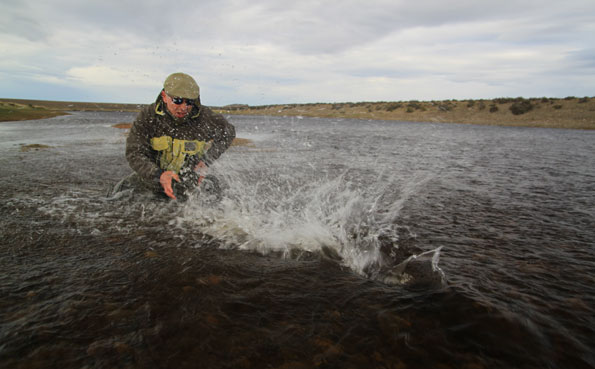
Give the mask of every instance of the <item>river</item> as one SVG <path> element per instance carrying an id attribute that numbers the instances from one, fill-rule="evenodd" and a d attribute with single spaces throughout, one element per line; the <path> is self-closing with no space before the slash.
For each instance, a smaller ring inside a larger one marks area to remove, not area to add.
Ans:
<path id="1" fill-rule="evenodd" d="M 593 131 L 295 117 L 228 116 L 239 137 L 251 139 L 252 145 L 231 147 L 209 170 L 223 186 L 221 200 L 200 191 L 185 202 L 167 201 L 145 194 L 127 192 L 107 198 L 107 188 L 131 172 L 124 157 L 125 131 L 111 126 L 134 120 L 134 114 L 81 112 L 45 120 L 0 123 L 1 202 L 0 273 L 0 368 L 595 368 L 595 135 Z"/>

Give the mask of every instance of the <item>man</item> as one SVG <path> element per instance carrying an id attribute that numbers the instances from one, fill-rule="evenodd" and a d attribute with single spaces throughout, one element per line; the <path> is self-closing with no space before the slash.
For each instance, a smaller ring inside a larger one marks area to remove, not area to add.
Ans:
<path id="1" fill-rule="evenodd" d="M 121 189 L 124 181 L 134 185 L 140 183 L 143 187 L 164 194 L 170 198 L 177 199 L 176 194 L 183 196 L 186 191 L 197 187 L 205 178 L 207 167 L 229 147 L 235 137 L 235 128 L 221 114 L 216 114 L 209 108 L 201 105 L 199 87 L 192 77 L 183 73 L 174 73 L 167 77 L 164 86 L 155 103 L 144 108 L 135 120 L 126 142 L 126 157 L 134 174 L 116 186 L 114 193 Z"/>

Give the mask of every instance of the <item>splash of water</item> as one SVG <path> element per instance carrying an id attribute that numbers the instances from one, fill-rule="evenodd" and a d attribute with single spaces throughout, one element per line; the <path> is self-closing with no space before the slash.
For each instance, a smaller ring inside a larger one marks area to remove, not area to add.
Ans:
<path id="1" fill-rule="evenodd" d="M 366 186 L 360 186 L 349 180 L 350 170 L 344 171 L 334 177 L 324 176 L 311 176 L 306 180 L 300 180 L 288 170 L 264 171 L 240 169 L 259 167 L 245 159 L 241 165 L 228 163 L 216 173 L 226 185 L 223 200 L 215 204 L 200 194 L 191 199 L 177 219 L 177 225 L 181 228 L 198 227 L 203 231 L 219 240 L 228 247 L 265 253 L 276 253 L 288 257 L 305 253 L 321 253 L 332 256 L 357 273 L 393 284 L 410 282 L 412 276 L 405 272 L 412 261 L 422 262 L 431 256 L 431 273 L 441 273 L 438 264 L 440 248 L 417 255 L 401 249 L 402 259 L 391 259 L 386 253 L 403 246 L 399 244 L 399 229 L 398 218 L 407 201 L 421 191 L 430 177 L 420 175 L 400 184 L 396 176 L 380 175 Z"/>
<path id="2" fill-rule="evenodd" d="M 142 227 L 177 227 L 176 237 L 191 238 L 193 232 L 205 233 L 215 238 L 225 247 L 253 251 L 264 254 L 273 253 L 288 257 L 316 254 L 332 258 L 359 274 L 391 284 L 409 283 L 413 279 L 424 279 L 426 274 L 441 274 L 438 264 L 439 249 L 424 252 L 405 240 L 416 237 L 408 228 L 400 225 L 400 216 L 411 200 L 422 194 L 427 182 L 433 178 L 425 172 L 402 177 L 388 170 L 365 171 L 360 168 L 339 166 L 334 170 L 298 161 L 283 158 L 270 161 L 274 166 L 264 168 L 256 157 L 215 163 L 210 172 L 220 179 L 224 189 L 222 200 L 216 201 L 207 194 L 198 193 L 182 206 L 176 202 L 157 202 L 149 195 L 124 193 L 110 198 L 92 196 L 88 193 L 69 192 L 53 198 L 50 203 L 39 204 L 40 211 L 74 225 L 68 229 L 95 234 L 106 232 L 135 233 Z"/>

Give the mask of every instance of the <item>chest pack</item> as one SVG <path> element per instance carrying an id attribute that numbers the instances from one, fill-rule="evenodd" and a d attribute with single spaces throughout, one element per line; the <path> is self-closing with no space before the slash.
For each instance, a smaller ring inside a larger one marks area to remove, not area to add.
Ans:
<path id="1" fill-rule="evenodd" d="M 210 146 L 210 144 L 204 141 L 194 140 L 186 140 L 176 139 L 169 136 L 163 136 L 151 138 L 151 145 L 153 149 L 159 152 L 159 164 L 161 169 L 166 171 L 170 170 L 178 173 L 183 166 L 187 157 L 193 156 L 197 155 L 199 160 Z"/>

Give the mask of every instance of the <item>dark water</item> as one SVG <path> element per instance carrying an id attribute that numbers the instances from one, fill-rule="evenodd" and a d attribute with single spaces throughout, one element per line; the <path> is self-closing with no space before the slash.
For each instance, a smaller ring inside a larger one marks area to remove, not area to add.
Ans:
<path id="1" fill-rule="evenodd" d="M 200 193 L 184 204 L 159 201 L 137 192 L 108 199 L 104 195 L 109 186 L 130 172 L 123 156 L 124 133 L 110 125 L 133 120 L 133 115 L 122 113 L 78 113 L 73 116 L 0 125 L 1 200 L 0 305 L 0 368 L 591 368 L 595 367 L 595 132 L 579 131 L 300 118 L 230 117 L 241 137 L 253 139 L 253 147 L 231 148 L 210 170 L 225 186 L 223 201 L 214 202 Z M 22 144 L 46 144 L 52 148 L 21 152 Z"/>

